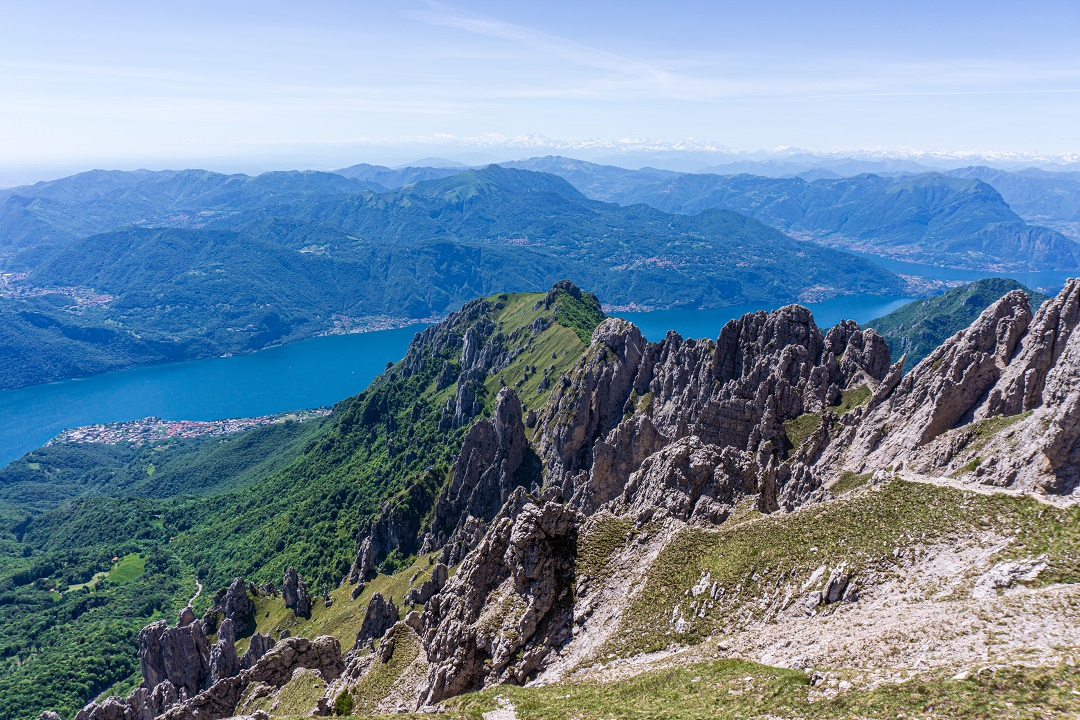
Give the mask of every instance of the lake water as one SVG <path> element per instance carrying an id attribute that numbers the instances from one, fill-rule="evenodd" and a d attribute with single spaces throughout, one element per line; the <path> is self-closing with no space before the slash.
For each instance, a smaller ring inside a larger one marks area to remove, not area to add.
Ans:
<path id="1" fill-rule="evenodd" d="M 252 354 L 139 368 L 19 389 L 0 391 L 0 465 L 10 461 L 48 441 L 65 428 L 105 422 L 127 421 L 153 416 L 169 419 L 205 420 L 255 416 L 328 405 L 362 391 L 387 363 L 402 358 L 418 326 L 393 330 L 316 338 Z M 637 324 L 649 340 L 660 340 L 670 328 L 687 337 L 715 339 L 726 322 L 747 312 L 774 307 L 739 306 L 715 310 L 666 310 L 643 313 L 615 313 Z M 819 326 L 826 329 L 842 319 L 853 319 L 861 324 L 888 313 L 906 303 L 910 298 L 869 295 L 854 295 L 809 305 Z M 865 256 L 892 271 L 942 280 L 969 281 L 1003 274 L 948 269 Z M 1034 289 L 1056 292 L 1073 272 L 1004 273 Z"/>
<path id="2" fill-rule="evenodd" d="M 209 420 L 233 417 L 249 417 L 330 405 L 363 390 L 388 362 L 400 359 L 420 326 L 399 329 L 315 338 L 247 355 L 191 361 L 131 369 L 0 392 L 0 466 L 40 446 L 66 428 L 106 422 L 130 421 L 154 415 L 165 419 Z"/>
<path id="3" fill-rule="evenodd" d="M 1057 270 L 1030 272 L 996 272 L 955 269 L 888 259 L 865 253 L 849 251 L 853 254 L 863 257 L 897 274 L 912 275 L 934 280 L 967 282 L 994 277 L 1003 277 L 1015 280 L 1034 290 L 1038 290 L 1046 294 L 1055 294 L 1060 291 L 1067 279 L 1080 276 L 1080 270 Z"/>
<path id="4" fill-rule="evenodd" d="M 766 306 L 748 305 L 709 310 L 663 310 L 644 312 L 612 313 L 636 324 L 647 339 L 654 342 L 662 339 L 668 330 L 674 330 L 685 338 L 717 338 L 721 329 L 725 323 L 748 312 L 776 309 L 780 305 Z M 805 304 L 811 310 L 818 326 L 826 330 L 843 319 L 850 319 L 862 324 L 889 313 L 912 300 L 913 298 L 875 295 L 853 295 L 816 303 Z"/>

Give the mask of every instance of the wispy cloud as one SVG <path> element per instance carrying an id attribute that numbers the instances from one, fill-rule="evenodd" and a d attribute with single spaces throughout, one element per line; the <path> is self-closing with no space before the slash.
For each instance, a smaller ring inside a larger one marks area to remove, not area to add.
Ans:
<path id="1" fill-rule="evenodd" d="M 749 98 L 797 99 L 887 96 L 1068 93 L 1080 92 L 1080 66 L 1043 63 L 996 62 L 955 60 L 919 63 L 875 62 L 868 58 L 819 60 L 813 57 L 779 61 L 763 53 L 761 57 L 690 56 L 660 61 L 633 58 L 512 23 L 471 13 L 432 0 L 427 10 L 408 11 L 406 15 L 416 21 L 506 42 L 587 71 L 569 78 L 555 72 L 549 75 L 551 82 L 528 86 L 488 87 L 493 96 L 551 99 L 622 99 L 647 97 L 698 102 L 713 102 Z"/>

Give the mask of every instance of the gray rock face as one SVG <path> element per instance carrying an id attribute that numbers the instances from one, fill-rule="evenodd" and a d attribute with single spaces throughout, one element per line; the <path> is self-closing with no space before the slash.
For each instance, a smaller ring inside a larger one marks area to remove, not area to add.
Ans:
<path id="1" fill-rule="evenodd" d="M 737 501 L 756 492 L 757 486 L 752 457 L 744 451 L 704 444 L 698 437 L 692 436 L 679 440 L 646 459 L 629 480 L 622 496 L 614 505 L 614 510 L 620 514 L 629 513 L 647 522 L 659 508 L 682 520 L 705 525 L 717 524 L 725 520 Z"/>
<path id="2" fill-rule="evenodd" d="M 541 667 L 548 654 L 568 640 L 571 635 L 573 574 L 577 527 L 581 519 L 577 512 L 560 503 L 533 504 L 522 489 L 516 490 L 501 511 L 476 549 L 468 555 L 444 590 L 431 599 L 421 618 L 430 668 L 420 699 L 427 705 L 492 682 L 522 683 Z"/>
<path id="3" fill-rule="evenodd" d="M 260 633 L 256 633 L 251 636 L 248 648 L 240 659 L 240 668 L 246 670 L 254 666 L 275 644 L 274 640 L 268 635 L 264 635 Z"/>
<path id="4" fill-rule="evenodd" d="M 932 475 L 949 475 L 970 481 L 1054 493 L 1072 493 L 1080 486 L 1080 382 L 1080 281 L 1070 279 L 1057 297 L 1049 299 L 1033 318 L 1024 292 L 1013 291 L 985 310 L 971 326 L 948 340 L 895 385 L 876 395 L 868 405 L 844 418 L 845 427 L 812 462 L 822 476 L 845 468 L 859 472 L 890 467 Z"/>
<path id="5" fill-rule="evenodd" d="M 254 616 L 255 606 L 248 593 L 248 586 L 242 578 L 235 578 L 227 590 L 223 598 L 220 610 L 226 618 L 232 620 L 235 628 L 241 632 L 254 625 L 255 620 Z"/>
<path id="6" fill-rule="evenodd" d="M 354 647 L 360 648 L 370 641 L 383 636 L 398 620 L 399 611 L 392 601 L 387 599 L 380 593 L 375 593 L 370 601 L 361 627 L 357 634 L 356 641 Z"/>
<path id="7" fill-rule="evenodd" d="M 492 419 L 479 419 L 470 429 L 463 440 L 461 451 L 454 463 L 452 480 L 436 501 L 431 533 L 437 545 L 443 544 L 470 516 L 486 521 L 494 517 L 514 489 L 535 479 L 521 472 L 528 448 L 520 400 L 512 388 L 502 388 L 497 395 Z"/>
<path id="8" fill-rule="evenodd" d="M 211 681 L 215 682 L 236 675 L 240 670 L 240 663 L 235 650 L 235 637 L 234 624 L 231 618 L 226 617 L 219 625 L 217 642 L 210 649 L 209 662 Z"/>
<path id="9" fill-rule="evenodd" d="M 445 585 L 449 576 L 447 566 L 440 562 L 434 566 L 431 577 L 426 580 L 418 587 L 410 590 L 405 599 L 405 604 L 426 604 L 430 598 L 440 591 Z"/>
<path id="10" fill-rule="evenodd" d="M 144 685 L 151 690 L 167 680 L 178 691 L 190 696 L 196 694 L 209 684 L 211 678 L 207 640 L 200 623 L 194 623 L 181 627 L 170 628 L 164 620 L 148 626 L 141 631 L 138 640 L 138 649 Z"/>
<path id="11" fill-rule="evenodd" d="M 300 638 L 290 638 L 279 643 L 262 657 L 252 668 L 242 671 L 237 675 L 215 683 L 203 692 L 172 706 L 160 716 L 165 720 L 220 720 L 234 716 L 237 705 L 248 687 L 261 683 L 277 689 L 285 685 L 297 669 L 304 668 L 317 671 L 325 681 L 331 682 L 339 676 L 345 667 L 338 643 L 333 637 L 325 636 L 311 640 Z"/>
<path id="12" fill-rule="evenodd" d="M 309 617 L 311 609 L 311 599 L 307 589 L 294 567 L 290 567 L 285 573 L 282 588 L 282 595 L 285 607 L 293 610 L 295 615 L 301 617 Z"/>
<path id="13" fill-rule="evenodd" d="M 361 542 L 357 554 L 350 571 L 349 581 L 354 584 L 366 581 L 374 575 L 376 566 L 371 537 L 367 536 Z"/>
<path id="14" fill-rule="evenodd" d="M 716 342 L 684 340 L 672 331 L 661 343 L 647 343 L 636 327 L 621 319 L 609 318 L 597 328 L 584 358 L 557 384 L 537 423 L 533 441 L 547 471 L 546 481 L 558 487 L 574 507 L 588 514 L 621 496 L 630 477 L 649 456 L 683 437 L 697 436 L 704 444 L 750 452 L 759 478 L 760 505 L 767 510 L 796 505 L 818 490 L 818 483 L 810 473 L 791 467 L 782 468 L 786 436 L 783 423 L 806 413 L 823 411 L 840 399 L 842 391 L 866 384 L 873 393 L 890 373 L 888 346 L 874 331 L 861 331 L 854 323 L 841 323 L 823 336 L 806 308 L 789 306 L 773 312 L 749 314 L 726 324 Z"/>
<path id="15" fill-rule="evenodd" d="M 181 610 L 178 616 L 177 626 L 180 627 L 190 624 L 198 619 L 191 606 L 187 606 Z"/>

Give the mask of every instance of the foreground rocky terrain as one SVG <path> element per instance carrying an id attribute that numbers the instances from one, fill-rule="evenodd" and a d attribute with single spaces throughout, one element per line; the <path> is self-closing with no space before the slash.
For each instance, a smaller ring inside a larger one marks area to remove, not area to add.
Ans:
<path id="1" fill-rule="evenodd" d="M 337 588 L 318 592 L 291 567 L 277 586 L 237 580 L 217 594 L 200 619 L 192 609 L 146 628 L 138 640 L 143 683 L 128 696 L 89 704 L 77 720 L 167 720 L 440 712 L 469 717 L 656 717 L 747 717 L 1050 716 L 1079 709 L 1080 519 L 1075 501 L 1080 472 L 1080 281 L 1071 281 L 1033 315 L 1026 293 L 1011 291 L 907 373 L 881 336 L 847 321 L 825 331 L 798 305 L 729 322 L 714 342 L 668 337 L 650 344 L 631 323 L 611 317 L 598 322 L 585 352 L 562 373 L 528 366 L 520 382 L 509 384 L 499 374 L 536 348 L 499 330 L 497 308 L 522 306 L 522 295 L 475 303 L 420 335 L 394 372 L 408 379 L 426 354 L 454 351 L 430 389 L 441 399 L 445 428 L 466 427 L 456 458 L 432 494 L 427 476 L 407 487 L 357 532 L 356 558 Z M 567 283 L 525 303 L 537 310 L 589 298 Z M 480 413 L 482 385 L 499 379 L 490 417 Z M 539 337 L 549 323 L 539 317 L 529 331 Z"/>

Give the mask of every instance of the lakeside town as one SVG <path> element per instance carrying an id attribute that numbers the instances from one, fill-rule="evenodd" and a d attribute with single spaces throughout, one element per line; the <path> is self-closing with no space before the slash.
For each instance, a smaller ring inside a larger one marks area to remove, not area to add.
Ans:
<path id="1" fill-rule="evenodd" d="M 6 272 L 0 274 L 0 298 L 9 299 L 26 299 L 51 295 L 58 295 L 68 298 L 75 303 L 66 309 L 73 311 L 77 311 L 85 307 L 104 306 L 112 302 L 116 297 L 107 293 L 100 292 L 91 288 L 79 286 L 52 286 L 42 287 L 25 284 L 29 277 L 29 272 Z"/>
<path id="2" fill-rule="evenodd" d="M 206 436 L 222 436 L 239 433 L 253 428 L 292 421 L 305 422 L 330 415 L 331 408 L 324 407 L 249 418 L 235 418 L 207 421 L 171 420 L 149 417 L 133 421 L 97 424 L 64 430 L 55 438 L 48 442 L 47 446 L 69 443 L 89 443 L 110 444 L 127 443 L 139 445 L 149 442 L 171 439 L 182 439 Z"/>

